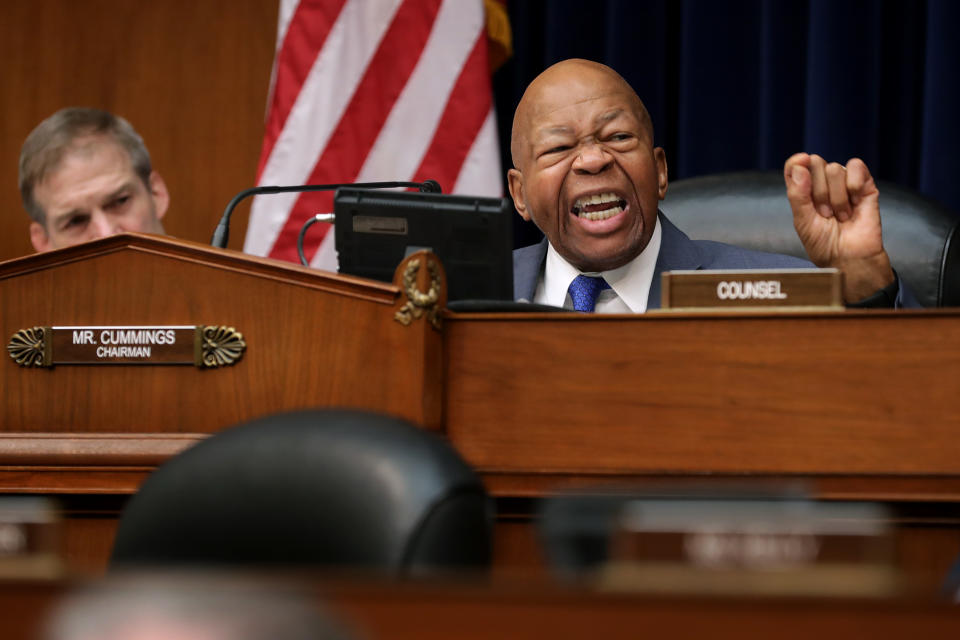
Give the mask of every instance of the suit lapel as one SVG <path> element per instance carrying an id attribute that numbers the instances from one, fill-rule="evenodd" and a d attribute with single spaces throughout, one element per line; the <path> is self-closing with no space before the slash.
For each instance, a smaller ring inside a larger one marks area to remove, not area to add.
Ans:
<path id="1" fill-rule="evenodd" d="M 703 260 L 700 248 L 667 219 L 663 213 L 659 212 L 658 220 L 661 226 L 661 244 L 649 293 L 647 309 L 659 309 L 661 305 L 661 276 L 664 271 L 677 270 L 695 270 L 701 267 Z"/>
<path id="2" fill-rule="evenodd" d="M 545 237 L 540 243 L 518 249 L 513 252 L 514 278 L 514 300 L 520 300 L 533 301 L 539 278 L 547 252 L 547 240 Z"/>

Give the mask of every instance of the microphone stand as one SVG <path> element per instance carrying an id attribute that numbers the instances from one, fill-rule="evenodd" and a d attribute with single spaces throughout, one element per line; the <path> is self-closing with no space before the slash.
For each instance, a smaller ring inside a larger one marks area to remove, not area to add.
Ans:
<path id="1" fill-rule="evenodd" d="M 442 192 L 439 183 L 433 180 L 427 180 L 421 183 L 415 182 L 398 182 L 336 183 L 332 184 L 314 185 L 272 186 L 260 186 L 247 189 L 240 192 L 229 202 L 213 234 L 210 245 L 220 248 L 225 248 L 228 242 L 230 218 L 234 209 L 240 201 L 252 195 L 295 192 L 331 191 L 343 187 L 350 187 L 368 189 L 401 188 L 418 188 L 419 192 L 438 193 Z"/>

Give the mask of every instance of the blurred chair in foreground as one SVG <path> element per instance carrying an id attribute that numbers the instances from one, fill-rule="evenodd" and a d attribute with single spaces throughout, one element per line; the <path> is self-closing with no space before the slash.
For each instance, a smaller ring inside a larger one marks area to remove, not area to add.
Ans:
<path id="1" fill-rule="evenodd" d="M 806 254 L 794 229 L 782 171 L 743 171 L 690 178 L 672 182 L 662 208 L 669 219 L 692 238 L 725 242 L 751 249 L 791 255 L 806 258 Z M 914 191 L 892 183 L 880 182 L 879 187 L 884 243 L 894 268 L 916 295 L 919 302 L 926 307 L 960 306 L 960 216 Z"/>
<path id="2" fill-rule="evenodd" d="M 444 439 L 396 418 L 361 411 L 339 410 L 312 410 L 270 416 L 218 433 L 167 462 L 148 478 L 121 515 L 111 561 L 112 568 L 140 565 L 229 565 L 297 568 L 318 567 L 372 571 L 396 576 L 484 568 L 490 563 L 492 509 L 480 479 Z"/>

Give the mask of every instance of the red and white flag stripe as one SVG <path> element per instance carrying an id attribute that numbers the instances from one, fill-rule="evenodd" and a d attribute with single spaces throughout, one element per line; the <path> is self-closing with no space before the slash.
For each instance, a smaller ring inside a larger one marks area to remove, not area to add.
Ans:
<path id="1" fill-rule="evenodd" d="M 436 179 L 447 194 L 502 195 L 501 171 L 488 65 L 483 0 L 280 0 L 277 49 L 272 75 L 265 136 L 256 183 L 266 185 Z M 332 192 L 264 195 L 254 199 L 244 248 L 245 252 L 298 262 L 296 242 L 301 226 L 314 214 L 332 212 Z M 336 270 L 333 236 L 326 224 L 313 225 L 305 241 L 304 252 L 314 267 Z"/>

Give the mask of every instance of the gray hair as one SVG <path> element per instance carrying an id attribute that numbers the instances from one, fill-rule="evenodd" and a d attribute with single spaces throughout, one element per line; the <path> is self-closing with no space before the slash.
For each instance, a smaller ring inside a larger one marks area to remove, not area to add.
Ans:
<path id="1" fill-rule="evenodd" d="M 134 170 L 148 188 L 152 169 L 149 153 L 141 137 L 125 119 L 100 109 L 81 107 L 69 107 L 58 111 L 40 123 L 27 137 L 22 147 L 19 162 L 19 187 L 24 208 L 33 220 L 45 225 L 46 213 L 34 198 L 35 187 L 56 168 L 78 138 L 103 135 L 110 137 L 128 153 Z"/>

